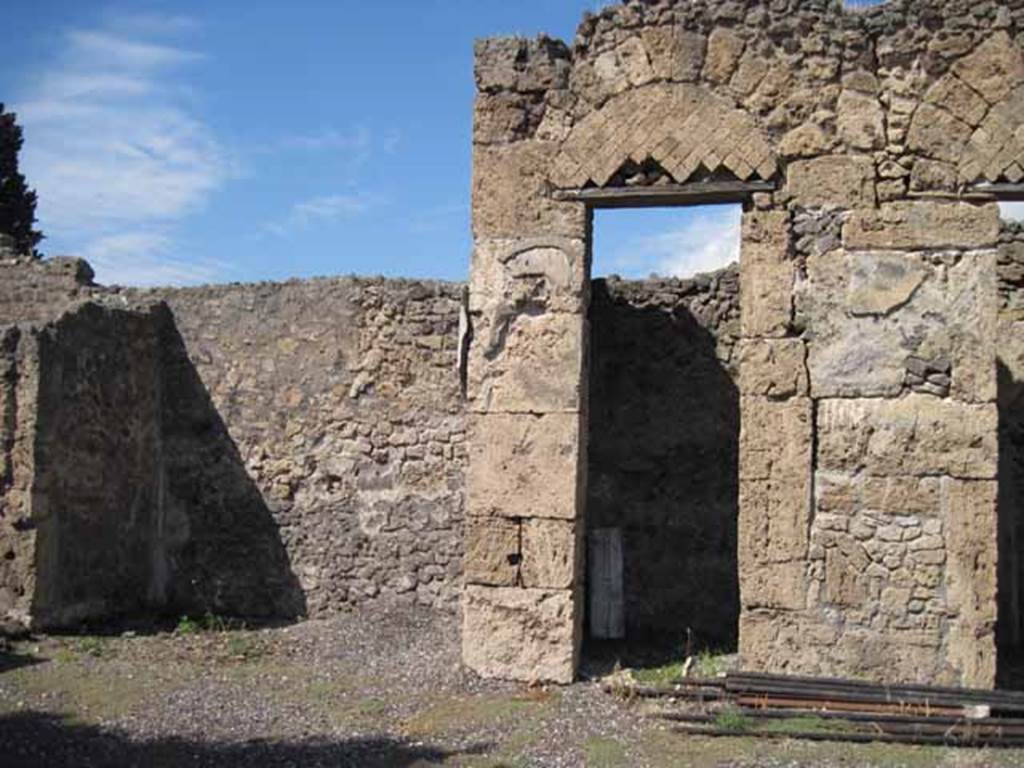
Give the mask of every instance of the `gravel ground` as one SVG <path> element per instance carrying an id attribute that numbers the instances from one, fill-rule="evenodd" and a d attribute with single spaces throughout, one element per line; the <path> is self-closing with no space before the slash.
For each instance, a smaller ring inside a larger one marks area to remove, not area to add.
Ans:
<path id="1" fill-rule="evenodd" d="M 185 624 L 159 631 L 145 628 L 102 635 L 28 638 L 0 646 L 0 766 L 387 766 L 589 766 L 593 768 L 636 766 L 963 766 L 1024 765 L 1024 752 L 995 752 L 797 742 L 762 742 L 748 738 L 706 739 L 673 733 L 665 722 L 652 717 L 651 704 L 610 696 L 594 681 L 549 688 L 483 681 L 460 669 L 456 621 L 450 615 L 407 609 L 373 609 L 291 626 L 253 630 Z"/>

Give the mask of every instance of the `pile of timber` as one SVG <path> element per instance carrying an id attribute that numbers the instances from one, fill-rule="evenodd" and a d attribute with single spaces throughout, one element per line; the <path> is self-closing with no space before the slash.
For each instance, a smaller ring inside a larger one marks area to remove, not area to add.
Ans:
<path id="1" fill-rule="evenodd" d="M 736 724 L 743 723 L 742 735 L 771 738 L 792 738 L 825 741 L 909 743 L 980 747 L 1024 747 L 1024 693 L 916 685 L 889 685 L 837 679 L 787 676 L 739 672 L 712 679 L 680 679 L 666 686 L 628 688 L 629 695 L 689 704 L 684 710 L 660 712 L 658 716 L 675 722 L 681 732 L 711 736 L 736 736 L 740 731 Z"/>

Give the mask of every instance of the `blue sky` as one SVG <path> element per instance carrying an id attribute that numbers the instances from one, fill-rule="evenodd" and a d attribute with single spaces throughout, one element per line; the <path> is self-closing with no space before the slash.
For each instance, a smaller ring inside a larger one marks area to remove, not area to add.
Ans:
<path id="1" fill-rule="evenodd" d="M 7 10 L 0 97 L 17 112 L 27 135 L 21 166 L 40 196 L 38 212 L 47 255 L 74 254 L 90 259 L 102 283 L 178 284 L 356 273 L 465 279 L 469 257 L 469 193 L 473 39 L 487 35 L 548 33 L 570 40 L 583 11 L 603 5 L 591 0 L 389 0 L 375 4 L 346 0 L 282 3 L 268 1 L 91 3 L 81 0 L 18 2 Z M 732 253 L 736 214 L 728 209 L 604 212 L 597 217 L 595 273 L 616 272 L 625 276 L 713 267 Z"/>

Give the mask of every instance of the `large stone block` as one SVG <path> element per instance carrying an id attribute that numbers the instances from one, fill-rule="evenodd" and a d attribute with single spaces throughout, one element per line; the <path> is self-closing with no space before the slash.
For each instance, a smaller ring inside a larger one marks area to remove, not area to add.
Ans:
<path id="1" fill-rule="evenodd" d="M 581 610 L 577 593 L 569 590 L 549 590 L 514 588 L 499 588 L 470 585 L 464 589 L 462 608 L 462 635 L 463 661 L 467 667 L 484 677 L 533 682 L 571 683 L 574 679 L 580 644 Z"/>
<path id="2" fill-rule="evenodd" d="M 538 314 L 527 307 L 525 311 L 495 307 L 473 317 L 473 340 L 469 350 L 467 389 L 472 411 L 481 412 L 539 413 L 574 412 L 580 409 L 586 323 L 582 315 L 557 313 Z"/>
<path id="3" fill-rule="evenodd" d="M 807 601 L 806 565 L 800 561 L 777 563 L 740 563 L 740 592 L 741 602 L 745 610 L 764 608 L 792 611 L 805 610 Z"/>
<path id="4" fill-rule="evenodd" d="M 875 96 L 851 90 L 843 90 L 839 97 L 837 108 L 837 129 L 841 138 L 847 146 L 854 149 L 867 150 L 879 149 L 885 145 L 885 125 L 884 114 L 881 104 Z"/>
<path id="5" fill-rule="evenodd" d="M 521 570 L 523 586 L 530 588 L 557 589 L 570 589 L 576 584 L 582 563 L 582 521 L 572 521 L 541 519 L 527 519 L 522 521 L 522 557 Z"/>
<path id="6" fill-rule="evenodd" d="M 738 355 L 740 389 L 743 395 L 767 397 L 773 399 L 786 399 L 791 397 L 807 395 L 808 384 L 805 343 L 800 339 L 745 339 L 739 343 Z"/>
<path id="7" fill-rule="evenodd" d="M 468 516 L 465 521 L 463 570 L 466 583 L 495 586 L 515 586 L 519 579 L 521 555 L 520 521 L 492 516 L 484 517 Z"/>
<path id="8" fill-rule="evenodd" d="M 741 334 L 747 337 L 776 337 L 788 335 L 792 320 L 792 296 L 796 270 L 789 254 L 789 233 L 788 214 L 783 211 L 752 211 L 744 214 L 742 227 L 740 284 L 741 306 Z"/>
<path id="9" fill-rule="evenodd" d="M 936 260 L 932 254 L 878 251 L 850 252 L 837 251 L 807 258 L 807 279 L 801 282 L 795 298 L 796 314 L 800 325 L 806 329 L 812 395 L 819 397 L 859 397 L 896 396 L 914 380 L 907 377 L 913 359 L 939 361 L 946 370 L 930 384 L 935 394 L 951 394 L 954 398 L 970 402 L 987 402 L 996 398 L 995 355 L 997 301 L 995 297 L 995 252 L 982 251 Z"/>
<path id="10" fill-rule="evenodd" d="M 943 107 L 960 120 L 972 126 L 977 126 L 985 116 L 989 105 L 977 93 L 954 74 L 949 73 L 937 81 L 926 93 L 925 98 L 926 102 Z"/>
<path id="11" fill-rule="evenodd" d="M 581 455 L 578 414 L 496 414 L 475 415 L 469 449 L 468 488 L 468 507 L 470 515 L 515 518 L 553 518 L 569 520 L 579 518 L 581 473 L 586 458 Z"/>
<path id="12" fill-rule="evenodd" d="M 1004 30 L 999 30 L 984 39 L 973 52 L 956 63 L 951 71 L 991 104 L 998 102 L 1024 81 L 1024 56 L 1019 47 Z"/>
<path id="13" fill-rule="evenodd" d="M 950 662 L 961 674 L 960 685 L 987 688 L 995 684 L 995 626 L 997 615 L 997 483 L 993 481 L 961 481 L 947 478 L 943 480 L 947 510 L 945 522 L 947 551 L 946 582 L 947 608 L 955 617 L 950 630 L 948 651 Z"/>
<path id="14" fill-rule="evenodd" d="M 843 241 L 848 248 L 855 249 L 982 248 L 995 246 L 999 230 L 999 212 L 996 204 L 973 205 L 965 203 L 922 201 L 889 202 L 878 209 L 858 209 L 852 212 L 843 229 Z"/>
<path id="15" fill-rule="evenodd" d="M 907 137 L 908 148 L 920 154 L 938 160 L 954 163 L 959 160 L 963 150 L 972 133 L 972 127 L 945 110 L 926 103 L 920 105 L 912 118 Z"/>
<path id="16" fill-rule="evenodd" d="M 795 398 L 783 401 L 775 401 L 754 397 L 742 397 L 741 402 L 741 428 L 739 454 L 739 474 L 741 480 L 776 481 L 797 477 L 809 477 L 812 460 L 812 402 L 806 398 Z"/>
<path id="17" fill-rule="evenodd" d="M 741 575 L 757 570 L 766 564 L 778 564 L 804 561 L 807 555 L 808 533 L 812 510 L 811 497 L 810 466 L 805 474 L 794 474 L 779 479 L 766 481 L 741 480 L 739 494 L 738 553 Z"/>
<path id="18" fill-rule="evenodd" d="M 708 39 L 706 60 L 704 65 L 703 74 L 704 78 L 716 83 L 724 83 L 729 81 L 736 69 L 745 48 L 745 40 L 731 29 L 724 27 L 717 27 L 711 33 Z"/>
<path id="19" fill-rule="evenodd" d="M 566 312 L 585 312 L 588 283 L 587 247 L 585 241 L 578 239 L 553 237 L 549 238 L 483 239 L 476 241 L 471 263 L 469 306 L 470 312 L 489 312 L 529 308 Z"/>
<path id="20" fill-rule="evenodd" d="M 998 413 L 994 404 L 967 404 L 920 394 L 912 394 L 899 399 L 821 400 L 818 405 L 817 430 L 817 466 L 824 471 L 860 472 L 873 476 L 923 475 L 947 475 L 960 478 L 992 479 L 996 476 L 998 453 Z"/>
<path id="21" fill-rule="evenodd" d="M 477 238 L 498 238 L 544 236 L 559 236 L 586 239 L 589 215 L 582 203 L 556 201 L 552 197 L 548 177 L 558 146 L 536 141 L 521 141 L 510 145 L 479 145 L 474 147 L 472 193 L 473 231 Z"/>
<path id="22" fill-rule="evenodd" d="M 806 207 L 837 206 L 845 208 L 873 207 L 875 203 L 875 166 L 872 157 L 832 155 L 797 161 L 790 164 L 787 179 L 787 191 L 797 204 Z"/>
<path id="23" fill-rule="evenodd" d="M 703 35 L 686 31 L 675 25 L 648 27 L 643 29 L 641 35 L 654 75 L 660 79 L 679 81 L 694 81 L 698 79 L 703 65 L 706 45 L 706 39 Z"/>

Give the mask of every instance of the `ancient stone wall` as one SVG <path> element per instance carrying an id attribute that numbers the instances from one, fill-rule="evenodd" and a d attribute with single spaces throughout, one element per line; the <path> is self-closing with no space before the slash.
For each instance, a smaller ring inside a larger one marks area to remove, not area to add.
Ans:
<path id="1" fill-rule="evenodd" d="M 378 598 L 453 609 L 460 583 L 465 445 L 459 327 L 464 287 L 455 284 L 345 279 L 172 290 L 107 289 L 89 284 L 87 264 L 73 260 L 40 261 L 10 258 L 1 303 L 4 319 L 19 324 L 3 329 L 2 385 L 3 513 L 0 519 L 0 609 L 3 615 L 38 626 L 67 626 L 78 621 L 143 611 L 289 617 L 322 614 Z"/>
<path id="2" fill-rule="evenodd" d="M 25 624 L 30 620 L 35 581 L 35 534 L 31 521 L 31 488 L 35 464 L 34 447 L 38 370 L 36 337 L 10 326 L 0 329 L 0 433 L 2 452 L 0 483 L 0 617 L 8 617 Z"/>
<path id="3" fill-rule="evenodd" d="M 6 242 L 0 242 L 0 326 L 14 324 L 40 324 L 54 320 L 90 296 L 96 290 L 92 283 L 93 272 L 86 262 L 78 258 L 60 257 L 43 260 L 17 255 L 6 249 Z"/>
<path id="4" fill-rule="evenodd" d="M 694 278 L 633 281 L 614 279 L 594 280 L 590 310 L 591 342 L 588 478 L 586 521 L 588 529 L 619 528 L 622 536 L 626 640 L 677 648 L 690 629 L 690 640 L 705 647 L 735 647 L 739 609 L 736 548 L 738 492 L 737 467 L 740 414 L 734 355 L 739 332 L 739 271 L 735 268 Z"/>
<path id="5" fill-rule="evenodd" d="M 35 535 L 35 584 L 31 618 L 36 626 L 69 626 L 82 619 L 138 612 L 163 604 L 167 570 L 159 560 L 161 489 L 159 454 L 160 410 L 157 326 L 166 308 L 152 307 L 148 312 L 111 310 L 89 302 L 37 333 L 39 375 L 34 440 L 35 468 L 31 498 L 31 522 Z"/>
<path id="6" fill-rule="evenodd" d="M 195 593 L 181 599 L 253 613 L 256 606 L 244 596 L 254 578 L 277 597 L 260 612 L 321 614 L 381 598 L 452 608 L 457 596 L 461 563 L 466 428 L 458 373 L 459 320 L 463 287 L 455 284 L 353 278 L 147 291 L 130 294 L 131 300 L 165 300 L 173 312 L 175 337 L 162 346 L 173 357 L 167 364 L 164 447 L 168 469 L 167 493 L 189 521 L 191 536 L 179 559 L 188 558 L 187 572 L 201 575 Z M 272 560 L 286 554 L 287 567 L 245 575 L 244 563 L 255 558 L 254 549 Z M 250 525 L 268 529 L 258 545 L 237 535 Z M 301 587 L 301 596 L 288 588 L 288 569 Z M 273 552 L 275 536 L 285 547 L 282 553 Z M 217 568 L 227 557 L 236 566 Z"/>
<path id="7" fill-rule="evenodd" d="M 470 375 L 496 385 L 472 393 L 475 410 L 586 414 L 586 393 L 578 389 L 587 357 L 578 340 L 581 297 L 571 289 L 590 248 L 589 206 L 654 200 L 697 201 L 709 190 L 745 202 L 741 263 L 739 518 L 740 649 L 746 665 L 759 669 L 992 685 L 995 676 L 997 415 L 995 366 L 997 207 L 979 184 L 1014 184 L 1024 179 L 1024 148 L 1016 138 L 1024 120 L 1023 3 L 895 0 L 857 13 L 828 0 L 629 2 L 586 17 L 572 46 L 551 40 L 492 39 L 477 44 L 473 194 L 475 249 L 469 293 L 475 328 Z M 524 580 L 511 592 L 482 577 L 465 602 L 466 661 L 486 674 L 561 678 L 574 639 L 563 630 L 577 603 L 554 613 Z M 550 479 L 539 471 L 516 485 L 470 486 L 469 513 L 490 520 L 480 560 L 514 562 L 525 573 L 527 550 L 495 520 L 546 517 L 551 509 L 522 507 Z M 510 440 L 516 429 L 493 418 L 470 449 Z M 518 656 L 478 640 L 517 638 Z M 586 445 L 561 441 L 561 455 L 586 456 Z M 580 487 L 561 498 L 564 518 L 579 499 Z M 494 393 L 517 395 L 497 408 Z"/>

